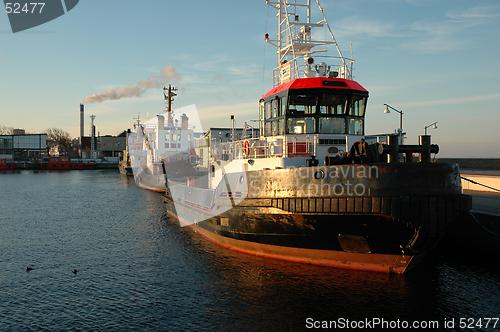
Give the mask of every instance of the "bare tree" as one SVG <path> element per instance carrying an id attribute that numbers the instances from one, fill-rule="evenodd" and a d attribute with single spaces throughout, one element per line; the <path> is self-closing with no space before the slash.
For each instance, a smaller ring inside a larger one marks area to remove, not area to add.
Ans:
<path id="1" fill-rule="evenodd" d="M 3 125 L 0 125 L 0 135 L 12 135 L 13 133 L 13 129 L 12 127 L 8 127 Z"/>
<path id="2" fill-rule="evenodd" d="M 66 154 L 71 151 L 71 146 L 72 140 L 70 134 L 62 129 L 56 128 L 50 128 L 46 130 L 49 150 L 51 148 L 57 147 L 58 151 L 62 154 Z"/>

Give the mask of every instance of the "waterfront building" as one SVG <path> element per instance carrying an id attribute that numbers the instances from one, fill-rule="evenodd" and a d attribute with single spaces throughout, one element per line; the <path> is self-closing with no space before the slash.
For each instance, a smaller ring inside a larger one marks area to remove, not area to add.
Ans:
<path id="1" fill-rule="evenodd" d="M 25 134 L 24 131 L 16 130 L 16 134 L 10 135 L 0 135 L 0 159 L 4 160 L 21 161 L 30 161 L 34 159 L 40 159 L 46 157 L 48 154 L 47 134 Z"/>

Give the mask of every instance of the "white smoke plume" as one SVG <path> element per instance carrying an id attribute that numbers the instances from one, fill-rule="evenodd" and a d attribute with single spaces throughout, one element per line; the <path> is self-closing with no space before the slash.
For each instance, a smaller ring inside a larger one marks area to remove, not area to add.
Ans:
<path id="1" fill-rule="evenodd" d="M 161 88 L 165 81 L 174 80 L 180 78 L 176 71 L 172 66 L 165 66 L 158 75 L 153 76 L 148 79 L 140 81 L 133 85 L 106 89 L 98 92 L 92 95 L 86 96 L 83 100 L 83 104 L 99 103 L 110 100 L 116 100 L 133 97 L 138 97 L 144 94 L 148 90 L 157 88 Z"/>

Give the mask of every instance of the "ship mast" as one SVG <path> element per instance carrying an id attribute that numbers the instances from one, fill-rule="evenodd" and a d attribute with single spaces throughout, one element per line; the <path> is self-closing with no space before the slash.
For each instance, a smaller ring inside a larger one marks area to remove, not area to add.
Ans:
<path id="1" fill-rule="evenodd" d="M 179 90 L 173 86 L 169 84 L 168 88 L 164 87 L 164 97 L 167 103 L 167 107 L 166 111 L 168 115 L 168 126 L 171 127 L 173 126 L 173 111 L 172 106 L 174 99 L 177 95 L 177 93 L 175 93 Z"/>
<path id="2" fill-rule="evenodd" d="M 141 113 L 138 113 L 136 118 L 133 118 L 134 121 L 135 119 L 134 124 L 134 129 L 139 127 L 141 125 L 140 114 Z"/>
<path id="3" fill-rule="evenodd" d="M 265 36 L 266 41 L 277 48 L 277 66 L 273 72 L 273 80 L 274 86 L 280 85 L 296 78 L 307 77 L 338 77 L 352 80 L 352 69 L 354 60 L 344 57 L 319 0 L 266 0 L 267 4 L 276 9 L 278 22 L 276 39 L 271 39 L 267 32 Z M 313 38 L 312 28 L 326 28 L 330 36 L 329 40 L 322 40 Z M 313 19 L 312 2 L 314 1 L 317 7 L 317 15 L 321 17 L 314 24 Z M 328 56 L 328 50 L 334 46 L 337 56 Z M 330 65 L 325 61 L 334 62 Z"/>

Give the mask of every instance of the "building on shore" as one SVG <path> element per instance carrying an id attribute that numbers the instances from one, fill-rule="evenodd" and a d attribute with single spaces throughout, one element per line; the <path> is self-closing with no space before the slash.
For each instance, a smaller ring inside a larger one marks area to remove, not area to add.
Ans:
<path id="1" fill-rule="evenodd" d="M 80 138 L 81 144 L 81 155 L 83 159 L 89 159 L 114 158 L 118 159 L 126 148 L 126 139 L 127 141 L 126 131 L 125 131 L 116 136 L 107 135 L 94 137 L 94 149 L 92 153 L 92 137 L 84 136 Z"/>
<path id="2" fill-rule="evenodd" d="M 127 141 L 126 130 L 117 136 L 105 135 L 107 136 L 99 136 L 97 139 L 97 150 L 101 157 L 112 157 L 119 158 L 123 152 L 126 148 L 126 139 Z"/>
<path id="3" fill-rule="evenodd" d="M 47 134 L 26 134 L 24 130 L 19 129 L 15 129 L 12 135 L 0 135 L 0 159 L 4 160 L 21 161 L 31 161 L 35 159 L 41 159 L 48 156 Z"/>

